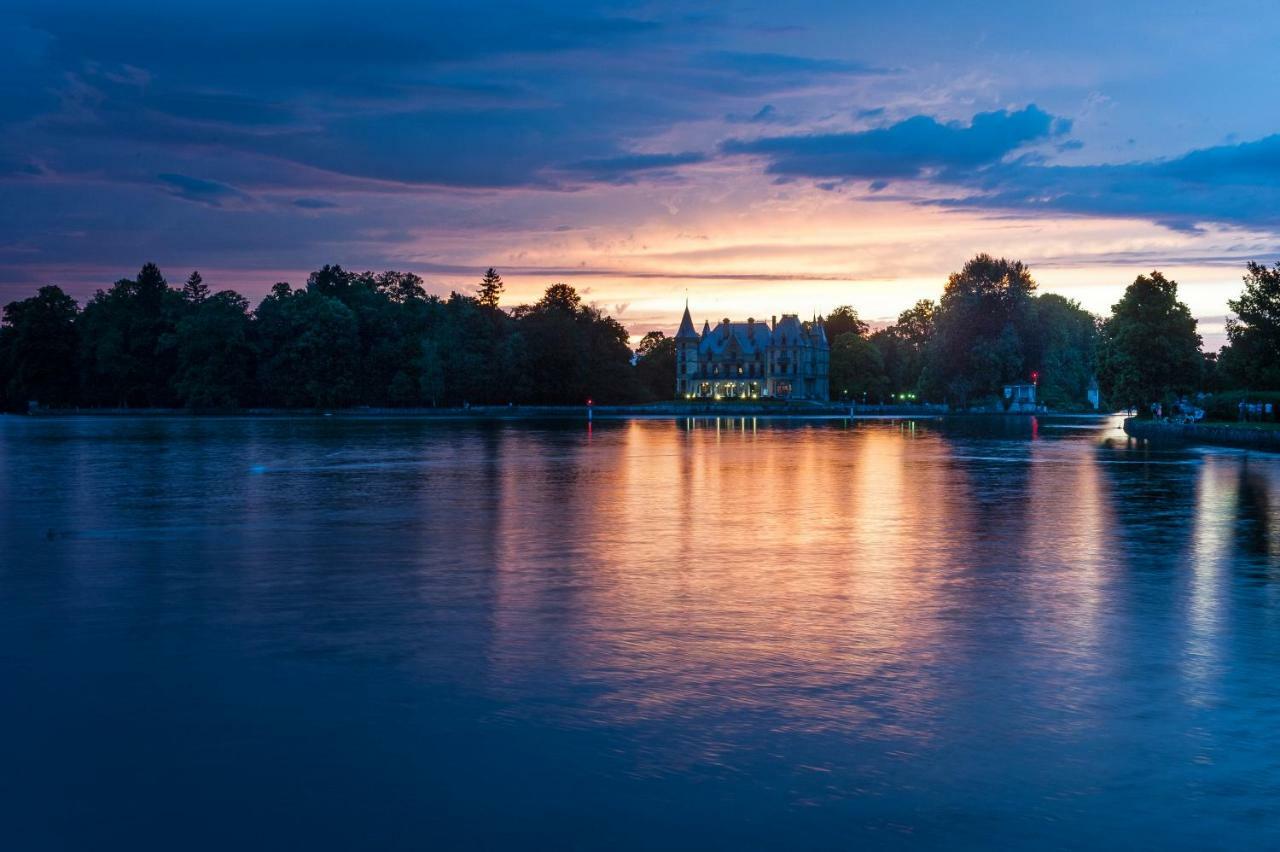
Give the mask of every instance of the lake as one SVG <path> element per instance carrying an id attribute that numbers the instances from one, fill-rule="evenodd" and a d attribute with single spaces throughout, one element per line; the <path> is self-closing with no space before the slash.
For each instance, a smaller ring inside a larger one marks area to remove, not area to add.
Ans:
<path id="1" fill-rule="evenodd" d="M 1275 846 L 1280 829 L 1280 457 L 1223 450 L 1131 444 L 1115 419 L 971 419 L 946 422 L 728 419 L 486 423 L 374 418 L 38 418 L 0 417 L 0 760 L 0 836 L 6 849 L 189 849 L 1225 848 Z"/>

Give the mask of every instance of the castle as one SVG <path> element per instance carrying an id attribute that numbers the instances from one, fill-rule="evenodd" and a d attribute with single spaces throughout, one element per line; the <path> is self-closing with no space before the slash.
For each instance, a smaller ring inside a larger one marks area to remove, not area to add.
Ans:
<path id="1" fill-rule="evenodd" d="M 676 338 L 676 398 L 749 399 L 767 398 L 828 401 L 829 346 L 821 322 L 802 323 L 795 314 L 784 314 L 779 322 L 776 316 L 767 324 L 750 318 L 745 322 L 731 322 L 726 317 L 713 329 L 706 321 L 700 335 L 695 329 L 687 304 Z"/>

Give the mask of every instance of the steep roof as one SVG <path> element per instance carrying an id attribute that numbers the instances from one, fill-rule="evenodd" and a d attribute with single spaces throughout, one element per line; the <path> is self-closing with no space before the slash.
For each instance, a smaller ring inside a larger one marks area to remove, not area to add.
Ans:
<path id="1" fill-rule="evenodd" d="M 739 352 L 744 356 L 752 356 L 763 353 L 770 344 L 772 337 L 768 324 L 763 322 L 722 322 L 704 336 L 700 346 L 702 352 L 717 355 Z"/>
<path id="2" fill-rule="evenodd" d="M 698 335 L 695 330 L 687 302 L 680 325 L 676 335 L 676 340 L 685 339 L 697 339 Z"/>

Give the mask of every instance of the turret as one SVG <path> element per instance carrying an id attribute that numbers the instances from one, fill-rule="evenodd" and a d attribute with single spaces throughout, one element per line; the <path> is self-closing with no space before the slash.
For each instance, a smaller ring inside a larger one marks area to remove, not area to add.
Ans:
<path id="1" fill-rule="evenodd" d="M 675 339 L 676 359 L 676 372 L 675 395 L 677 399 L 692 396 L 695 389 L 697 375 L 699 336 L 695 330 L 687 302 Z"/>

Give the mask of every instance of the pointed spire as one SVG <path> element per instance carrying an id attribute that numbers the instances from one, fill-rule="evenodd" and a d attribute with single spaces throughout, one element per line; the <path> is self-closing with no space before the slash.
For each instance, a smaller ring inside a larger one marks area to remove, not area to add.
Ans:
<path id="1" fill-rule="evenodd" d="M 704 320 L 704 326 L 700 336 L 705 337 L 710 334 L 710 328 L 708 320 Z"/>
<path id="2" fill-rule="evenodd" d="M 698 337 L 694 328 L 689 309 L 687 299 L 686 304 L 679 328 L 676 335 L 676 340 L 685 339 L 692 339 Z"/>

